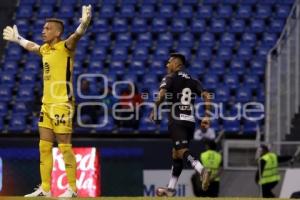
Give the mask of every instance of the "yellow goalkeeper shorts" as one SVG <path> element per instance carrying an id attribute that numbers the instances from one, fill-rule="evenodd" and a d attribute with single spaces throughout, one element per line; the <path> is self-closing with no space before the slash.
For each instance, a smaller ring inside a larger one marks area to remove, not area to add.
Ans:
<path id="1" fill-rule="evenodd" d="M 70 103 L 69 102 L 65 103 L 60 103 L 42 104 L 38 126 L 41 127 L 52 129 L 54 133 L 61 134 L 73 133 L 72 132 L 72 125 L 74 113 L 74 103 Z"/>

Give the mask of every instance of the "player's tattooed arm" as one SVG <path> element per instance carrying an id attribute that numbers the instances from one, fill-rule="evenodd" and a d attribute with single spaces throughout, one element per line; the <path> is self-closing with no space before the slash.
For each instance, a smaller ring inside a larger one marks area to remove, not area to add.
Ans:
<path id="1" fill-rule="evenodd" d="M 12 26 L 6 26 L 4 30 L 3 31 L 3 39 L 8 41 L 17 43 L 18 44 L 24 48 L 29 51 L 34 52 L 40 55 L 39 49 L 40 47 L 41 46 L 37 44 L 24 38 L 19 34 L 18 29 L 16 25 Z"/>
<path id="2" fill-rule="evenodd" d="M 152 122 L 154 122 L 156 120 L 157 112 L 158 109 L 160 105 L 165 99 L 166 89 L 160 89 L 158 95 L 158 96 L 155 102 L 155 105 L 150 115 L 150 117 L 149 117 Z"/>
<path id="3" fill-rule="evenodd" d="M 91 5 L 85 6 L 87 5 L 83 5 L 82 8 L 82 15 L 80 19 L 80 24 L 74 33 L 67 39 L 65 44 L 68 49 L 72 51 L 75 50 L 76 46 L 77 43 L 79 39 L 83 36 L 87 29 L 90 23 L 92 15 L 92 7 Z"/>
<path id="4" fill-rule="evenodd" d="M 205 91 L 204 90 L 201 94 L 202 97 L 205 104 L 205 113 L 204 117 L 201 122 L 201 125 L 204 126 L 210 126 L 210 117 L 209 119 L 211 108 L 211 104 L 212 96 L 209 92 Z"/>

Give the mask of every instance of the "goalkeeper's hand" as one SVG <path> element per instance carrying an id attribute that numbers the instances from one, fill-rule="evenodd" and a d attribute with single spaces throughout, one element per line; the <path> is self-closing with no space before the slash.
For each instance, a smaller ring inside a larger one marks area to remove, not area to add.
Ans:
<path id="1" fill-rule="evenodd" d="M 92 9 L 91 5 L 85 6 L 86 5 L 82 6 L 82 17 L 80 19 L 80 24 L 76 31 L 78 34 L 83 35 L 85 32 L 90 23 L 92 15 Z"/>
<path id="2" fill-rule="evenodd" d="M 23 47 L 26 48 L 26 47 L 29 42 L 29 41 L 25 39 L 21 36 L 19 35 L 18 30 L 16 25 L 12 26 L 14 27 L 7 26 L 3 31 L 3 39 L 9 41 L 17 43 Z"/>
<path id="3" fill-rule="evenodd" d="M 3 31 L 3 39 L 9 41 L 18 43 L 20 42 L 18 38 L 20 38 L 20 36 L 18 32 L 17 26 L 15 24 L 13 27 L 7 26 L 6 27 Z"/>

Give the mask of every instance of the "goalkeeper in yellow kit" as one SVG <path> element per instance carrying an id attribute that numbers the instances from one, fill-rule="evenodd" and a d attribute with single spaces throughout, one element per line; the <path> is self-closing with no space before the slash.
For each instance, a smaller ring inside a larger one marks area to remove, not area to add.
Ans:
<path id="1" fill-rule="evenodd" d="M 19 35 L 16 25 L 12 27 L 8 26 L 3 30 L 3 39 L 19 44 L 27 50 L 38 54 L 42 57 L 43 65 L 43 96 L 39 124 L 39 129 L 40 139 L 39 143 L 40 159 L 40 165 L 41 185 L 32 193 L 24 196 L 28 197 L 44 196 L 51 197 L 51 175 L 53 164 L 52 149 L 55 138 L 62 153 L 65 164 L 67 177 L 69 186 L 65 192 L 60 197 L 77 197 L 76 178 L 76 162 L 71 143 L 72 122 L 74 111 L 74 103 L 72 79 L 74 58 L 74 52 L 78 41 L 86 31 L 91 19 L 91 5 L 82 7 L 82 16 L 80 20 L 80 24 L 74 33 L 65 40 L 61 39 L 64 29 L 63 21 L 55 18 L 46 19 L 42 33 L 43 45 L 39 45 L 25 39 Z"/>

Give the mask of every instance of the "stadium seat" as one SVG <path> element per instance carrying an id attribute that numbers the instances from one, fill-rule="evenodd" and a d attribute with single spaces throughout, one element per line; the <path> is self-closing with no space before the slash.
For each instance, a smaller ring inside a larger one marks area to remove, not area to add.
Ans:
<path id="1" fill-rule="evenodd" d="M 125 73 L 127 74 L 123 75 L 123 80 L 125 81 L 129 81 L 133 83 L 136 83 L 137 81 L 137 76 L 135 74 L 129 73 Z"/>
<path id="2" fill-rule="evenodd" d="M 217 87 L 215 93 L 215 97 L 214 102 L 228 102 L 230 99 L 230 91 L 228 87 L 229 86 L 221 85 Z"/>
<path id="3" fill-rule="evenodd" d="M 143 46 L 147 47 L 151 46 L 153 41 L 152 40 L 152 34 L 148 32 L 146 33 L 142 33 L 138 35 L 137 43 L 138 43 L 140 47 Z"/>
<path id="4" fill-rule="evenodd" d="M 163 47 L 157 47 L 157 48 L 154 53 L 154 55 L 155 59 L 160 60 L 167 60 L 169 56 L 169 49 L 167 47 L 161 46 Z"/>
<path id="5" fill-rule="evenodd" d="M 28 85 L 34 85 L 36 81 L 36 74 L 31 72 L 23 72 L 20 78 L 20 83 L 23 85 L 27 84 Z"/>
<path id="6" fill-rule="evenodd" d="M 245 26 L 245 21 L 242 19 L 232 19 L 230 24 L 230 28 L 227 30 L 234 33 L 243 33 L 245 30 L 246 24 Z"/>
<path id="7" fill-rule="evenodd" d="M 172 20 L 171 31 L 174 33 L 182 33 L 186 32 L 187 28 L 187 23 L 185 19 L 174 19 Z"/>
<path id="8" fill-rule="evenodd" d="M 134 18 L 135 14 L 135 9 L 133 5 L 123 5 L 120 9 L 120 11 L 118 17 L 122 18 L 126 17 L 124 18 Z"/>
<path id="9" fill-rule="evenodd" d="M 210 62 L 210 65 L 209 70 L 212 71 L 217 74 L 222 75 L 225 73 L 225 65 L 224 61 L 219 58 L 219 59 L 214 60 Z"/>
<path id="10" fill-rule="evenodd" d="M 251 68 L 251 73 L 257 74 L 258 75 L 263 75 L 265 71 L 265 64 L 266 66 L 265 60 L 261 59 L 254 59 L 253 61 L 252 59 L 250 66 L 251 66 L 250 70 Z"/>
<path id="11" fill-rule="evenodd" d="M 258 122 L 254 121 L 245 120 L 243 124 L 243 133 L 246 134 L 256 134 L 257 130 Z"/>
<path id="12" fill-rule="evenodd" d="M 238 0 L 223 0 L 223 1 L 224 4 L 228 4 L 233 5 L 238 3 L 240 1 Z"/>
<path id="13" fill-rule="evenodd" d="M 13 73 L 15 74 L 18 70 L 18 66 L 16 61 L 8 61 L 4 62 L 4 63 L 2 68 L 3 72 Z"/>
<path id="14" fill-rule="evenodd" d="M 271 33 L 280 33 L 283 29 L 285 23 L 284 20 L 279 19 L 275 20 L 277 19 L 273 19 L 270 24 L 268 32 L 269 31 Z"/>
<path id="15" fill-rule="evenodd" d="M 38 127 L 39 117 L 32 117 L 32 121 L 31 125 L 30 129 L 31 127 L 30 132 L 33 133 L 37 133 L 38 131 Z"/>
<path id="16" fill-rule="evenodd" d="M 16 14 L 17 18 L 30 18 L 32 14 L 33 11 L 31 6 L 29 5 L 21 5 L 23 6 L 19 7 L 19 9 L 18 9 Z"/>
<path id="17" fill-rule="evenodd" d="M 22 102 L 20 101 L 29 102 L 33 102 L 35 98 L 34 93 L 32 86 L 33 85 L 20 85 L 18 88 L 17 93 L 16 100 Z"/>
<path id="18" fill-rule="evenodd" d="M 226 74 L 223 76 L 224 82 L 230 89 L 235 89 L 239 87 L 239 78 L 237 74 Z"/>
<path id="19" fill-rule="evenodd" d="M 9 122 L 8 131 L 11 133 L 24 133 L 27 127 L 26 123 L 25 116 L 21 115 L 12 115 L 10 120 Z"/>
<path id="20" fill-rule="evenodd" d="M 192 21 L 191 27 L 191 31 L 194 33 L 202 33 L 207 31 L 207 28 L 206 21 L 202 19 L 196 19 Z"/>
<path id="21" fill-rule="evenodd" d="M 263 41 L 262 39 L 263 44 L 265 44 L 267 46 L 271 46 L 275 45 L 275 44 L 277 41 L 277 35 L 275 33 L 271 33 L 265 32 L 263 35 Z"/>
<path id="22" fill-rule="evenodd" d="M 237 54 L 240 59 L 247 60 L 251 60 L 253 54 L 253 50 L 251 46 L 247 45 L 242 45 L 244 46 L 240 46 L 238 50 Z"/>
<path id="23" fill-rule="evenodd" d="M 3 118 L 0 117 L 0 134 L 3 130 L 4 132 L 5 127 L 3 122 Z"/>
<path id="24" fill-rule="evenodd" d="M 172 5 L 162 5 L 159 9 L 158 13 L 157 14 L 158 17 L 166 18 L 170 18 L 173 17 L 174 9 Z"/>
<path id="25" fill-rule="evenodd" d="M 96 127 L 96 132 L 108 132 L 110 133 L 114 128 L 114 123 L 112 117 L 108 116 L 107 118 L 101 117 L 99 117 L 97 124 L 102 126 Z"/>
<path id="26" fill-rule="evenodd" d="M 246 17 L 247 19 L 251 18 L 252 14 L 252 10 L 250 5 L 241 5 L 238 9 L 236 15 L 236 17 L 245 19 Z"/>
<path id="27" fill-rule="evenodd" d="M 232 57 L 232 49 L 233 48 L 229 47 L 220 46 L 217 53 L 217 57 L 221 60 L 226 61 L 230 61 Z"/>
<path id="28" fill-rule="evenodd" d="M 74 16 L 74 12 L 73 7 L 72 7 L 68 5 L 61 5 L 59 8 L 59 10 L 57 14 L 57 17 L 60 18 L 70 18 Z"/>
<path id="29" fill-rule="evenodd" d="M 25 64 L 25 66 L 24 71 L 26 72 L 30 72 L 35 73 L 39 72 L 42 68 L 39 62 L 37 61 L 27 61 Z"/>
<path id="30" fill-rule="evenodd" d="M 98 32 L 101 33 L 109 32 L 110 31 L 110 27 L 106 19 L 98 19 L 93 22 L 93 26 L 91 27 L 93 30 L 93 32 L 98 33 Z"/>
<path id="31" fill-rule="evenodd" d="M 276 18 L 278 18 L 285 19 L 287 16 L 288 18 L 288 16 L 290 12 L 290 6 L 279 4 L 280 5 L 276 5 L 276 9 L 275 14 Z"/>
<path id="32" fill-rule="evenodd" d="M 173 45 L 173 35 L 169 32 L 165 33 L 163 33 L 158 36 L 158 41 L 157 39 L 158 45 L 162 47 L 163 46 L 169 47 Z"/>
<path id="33" fill-rule="evenodd" d="M 143 46 L 135 48 L 133 54 L 133 58 L 138 61 L 146 61 L 148 58 L 149 51 L 147 47 L 141 47 Z"/>
<path id="34" fill-rule="evenodd" d="M 207 5 L 203 5 L 199 7 L 197 13 L 196 12 L 197 18 L 207 18 L 207 19 L 212 17 L 213 11 L 211 6 Z"/>
<path id="35" fill-rule="evenodd" d="M 100 20 L 102 18 L 113 18 L 115 14 L 115 10 L 113 5 L 109 5 L 103 4 L 103 5 L 100 9 L 99 16 Z"/>
<path id="36" fill-rule="evenodd" d="M 183 5 L 185 6 L 180 7 L 177 14 L 178 18 L 183 18 L 188 19 L 193 17 L 193 7 L 189 5 Z M 186 1 L 185 2 L 186 4 Z"/>
<path id="37" fill-rule="evenodd" d="M 3 84 L 10 86 L 13 86 L 15 83 L 15 73 L 13 72 L 2 72 L 1 75 L 0 80 L 0 84 L 4 85 Z"/>
<path id="38" fill-rule="evenodd" d="M 148 31 L 148 27 L 146 19 L 142 18 L 135 18 L 132 23 L 131 31 L 134 33 L 144 33 Z"/>
<path id="39" fill-rule="evenodd" d="M 219 5 L 217 11 L 217 17 L 220 18 L 228 18 L 232 17 L 233 11 L 232 12 L 232 7 L 229 5 Z"/>
<path id="40" fill-rule="evenodd" d="M 153 5 L 143 5 L 140 9 L 140 17 L 148 18 L 152 18 L 154 16 L 155 10 Z"/>
<path id="41" fill-rule="evenodd" d="M 176 52 L 180 53 L 184 55 L 187 61 L 191 59 L 191 49 L 189 48 L 180 46 L 180 47 L 177 48 Z"/>
<path id="42" fill-rule="evenodd" d="M 166 20 L 163 18 L 155 18 L 153 19 L 152 20 L 152 32 L 158 33 L 165 32 L 169 29 L 168 28 Z"/>
<path id="43" fill-rule="evenodd" d="M 226 27 L 225 20 L 221 19 L 213 19 L 211 23 L 210 31 L 213 33 L 221 33 L 226 31 Z"/>
<path id="44" fill-rule="evenodd" d="M 232 46 L 234 46 L 236 42 L 235 35 L 232 33 L 231 33 L 226 32 L 222 34 L 221 38 L 221 42 L 222 46 L 234 47 Z"/>
<path id="45" fill-rule="evenodd" d="M 256 12 L 255 16 L 256 18 L 265 19 L 271 16 L 272 10 L 271 12 L 271 7 L 268 5 L 258 5 L 256 8 Z"/>
<path id="46" fill-rule="evenodd" d="M 40 4 L 43 5 L 48 5 L 46 4 L 50 5 L 54 5 L 59 1 L 57 0 L 40 0 Z"/>
<path id="47" fill-rule="evenodd" d="M 29 110 L 28 107 L 29 107 L 26 103 L 21 101 L 22 102 L 18 102 L 18 101 L 14 103 L 13 108 L 13 113 L 19 115 L 27 115 L 29 114 Z"/>
<path id="48" fill-rule="evenodd" d="M 19 33 L 23 35 L 28 34 L 26 33 L 30 30 L 30 26 L 28 26 L 28 20 L 26 19 L 18 19 L 15 24 L 17 25 Z"/>
<path id="49" fill-rule="evenodd" d="M 263 33 L 265 30 L 265 25 L 266 27 L 264 20 L 262 19 L 252 19 L 252 20 L 249 27 L 249 31 L 255 33 Z"/>
<path id="50" fill-rule="evenodd" d="M 116 42 L 115 47 L 127 47 L 131 45 L 132 43 L 132 41 L 130 33 L 121 33 L 117 35 L 116 38 Z"/>
<path id="51" fill-rule="evenodd" d="M 53 16 L 53 7 L 52 5 L 48 5 L 42 4 L 42 5 L 39 9 L 38 17 L 43 18 L 47 18 Z"/>
<path id="52" fill-rule="evenodd" d="M 248 75 L 244 75 L 243 80 L 244 80 L 244 84 L 253 89 L 256 89 L 259 85 L 259 80 L 257 75 L 255 74 L 246 74 Z"/>
<path id="53" fill-rule="evenodd" d="M 208 32 L 204 33 L 201 37 L 200 42 L 200 46 L 210 46 L 210 47 L 214 45 L 215 43 L 215 37 L 213 33 Z"/>
<path id="54" fill-rule="evenodd" d="M 148 117 L 143 117 L 140 122 L 139 131 L 141 133 L 154 133 L 152 132 L 156 131 L 157 128 L 155 124 L 150 121 Z"/>
<path id="55" fill-rule="evenodd" d="M 1 120 L 3 116 L 7 115 L 8 111 L 8 107 L 6 102 L 1 102 L 0 100 L 0 120 Z"/>
<path id="56" fill-rule="evenodd" d="M 212 49 L 209 47 L 202 47 L 201 49 L 200 47 L 197 53 L 197 58 L 203 61 L 209 61 L 212 57 Z"/>
<path id="57" fill-rule="evenodd" d="M 263 0 L 259 1 L 260 4 L 265 5 L 269 5 L 270 6 L 276 3 L 276 0 Z"/>
<path id="58" fill-rule="evenodd" d="M 256 34 L 254 33 L 247 32 L 243 34 L 242 39 L 242 43 L 244 44 L 252 47 L 256 45 L 257 40 L 256 38 Z"/>
<path id="59" fill-rule="evenodd" d="M 252 92 L 250 87 L 245 85 L 242 85 L 244 86 L 238 88 L 236 92 L 235 100 L 236 102 L 245 103 L 251 101 L 252 97 Z"/>
<path id="60" fill-rule="evenodd" d="M 126 48 L 124 47 L 118 47 L 114 49 L 112 53 L 112 60 L 115 61 L 125 61 L 127 58 L 128 57 L 127 52 L 128 52 Z"/>
<path id="61" fill-rule="evenodd" d="M 128 31 L 128 27 L 129 27 L 126 19 L 120 18 L 114 18 L 113 21 L 112 28 L 112 32 L 119 33 L 123 32 L 127 32 Z"/>
<path id="62" fill-rule="evenodd" d="M 109 33 L 101 33 L 100 35 L 99 33 L 96 37 L 96 41 L 95 45 L 98 46 L 99 43 L 99 46 L 106 46 L 110 45 L 111 41 L 111 37 Z"/>
<path id="63" fill-rule="evenodd" d="M 224 120 L 223 123 L 223 129 L 226 135 L 227 134 L 234 133 L 238 133 L 240 130 L 240 122 L 236 120 Z"/>
<path id="64" fill-rule="evenodd" d="M 207 74 L 204 76 L 204 80 L 203 82 L 204 88 L 209 89 L 207 90 L 212 90 L 216 89 L 218 84 L 219 84 L 219 79 L 217 74 Z"/>
<path id="65" fill-rule="evenodd" d="M 157 83 L 158 79 L 157 81 L 157 76 L 153 74 L 145 74 L 143 79 L 143 83 L 148 84 L 153 84 Z"/>
<path id="66" fill-rule="evenodd" d="M 194 36 L 192 33 L 187 32 L 185 33 L 181 35 L 180 34 L 179 42 L 179 46 L 184 47 L 190 48 L 194 45 L 195 41 Z"/>

